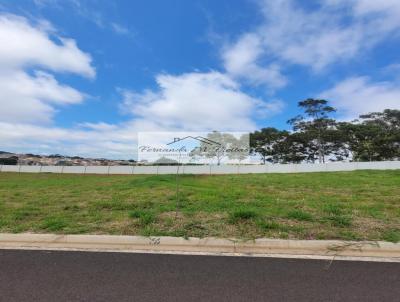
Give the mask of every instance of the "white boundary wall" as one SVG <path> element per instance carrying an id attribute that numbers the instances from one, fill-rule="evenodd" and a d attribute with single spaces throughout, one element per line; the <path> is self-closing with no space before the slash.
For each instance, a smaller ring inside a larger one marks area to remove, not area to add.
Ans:
<path id="1" fill-rule="evenodd" d="M 344 171 L 363 170 L 391 170 L 400 169 L 400 161 L 385 161 L 381 162 L 336 162 L 321 164 L 277 164 L 255 165 L 225 165 L 177 166 L 38 166 L 16 165 L 0 165 L 0 172 L 40 173 L 88 174 L 125 174 L 129 175 L 136 174 L 175 174 L 179 172 L 181 174 L 240 174 L 263 173 L 296 173 L 319 172 Z"/>

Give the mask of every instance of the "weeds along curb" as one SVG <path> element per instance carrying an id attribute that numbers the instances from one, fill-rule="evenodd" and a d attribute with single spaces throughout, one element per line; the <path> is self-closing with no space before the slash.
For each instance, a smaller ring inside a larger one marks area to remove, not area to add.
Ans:
<path id="1" fill-rule="evenodd" d="M 201 238 L 159 237 L 125 236 L 103 235 L 71 235 L 37 234 L 24 233 L 20 234 L 4 234 L 0 235 L 0 249 L 24 249 L 57 250 L 101 251 L 130 252 L 194 253 L 244 255 L 254 256 L 271 255 L 299 255 L 341 257 L 362 257 L 389 258 L 396 262 L 400 262 L 400 243 L 366 241 L 362 242 L 327 240 L 291 240 L 269 239 L 244 240 L 209 238 Z"/>

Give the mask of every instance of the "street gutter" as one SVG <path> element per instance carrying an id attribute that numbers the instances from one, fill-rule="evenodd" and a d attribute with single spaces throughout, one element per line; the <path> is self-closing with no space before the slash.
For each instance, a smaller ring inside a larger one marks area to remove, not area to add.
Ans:
<path id="1" fill-rule="evenodd" d="M 12 234 L 0 233 L 0 249 L 54 250 L 71 251 L 102 252 L 153 253 L 201 255 L 236 256 L 263 257 L 290 258 L 339 260 L 373 261 L 388 262 L 400 262 L 400 243 L 394 243 L 378 241 L 350 241 L 328 240 L 292 240 L 270 239 L 241 240 L 235 239 L 206 238 L 158 237 L 99 235 L 73 235 L 39 234 L 24 233 L 20 234 Z"/>

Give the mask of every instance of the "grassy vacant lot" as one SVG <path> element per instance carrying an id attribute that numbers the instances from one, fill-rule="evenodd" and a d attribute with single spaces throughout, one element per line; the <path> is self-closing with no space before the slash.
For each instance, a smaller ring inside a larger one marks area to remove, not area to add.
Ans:
<path id="1" fill-rule="evenodd" d="M 176 236 L 256 238 L 260 237 L 314 239 L 376 240 L 400 241 L 400 171 L 358 171 L 354 172 L 324 173 L 205 176 L 184 175 L 179 177 L 180 191 L 178 201 L 176 193 L 176 179 L 175 175 L 145 176 L 69 175 L 0 173 L 0 232 L 31 232 L 111 234 L 130 234 Z"/>

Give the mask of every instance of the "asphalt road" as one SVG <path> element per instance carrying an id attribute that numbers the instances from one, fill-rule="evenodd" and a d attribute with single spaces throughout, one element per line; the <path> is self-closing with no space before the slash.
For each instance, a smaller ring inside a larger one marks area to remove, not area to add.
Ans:
<path id="1" fill-rule="evenodd" d="M 345 261 L 335 261 L 329 266 L 329 261 L 317 260 L 199 256 L 139 254 L 30 251 L 22 251 L 0 250 L 0 301 L 10 302 L 15 301 L 50 301 L 54 302 L 69 301 L 186 301 L 297 301 L 375 301 L 400 301 L 400 263 L 353 262 Z"/>

